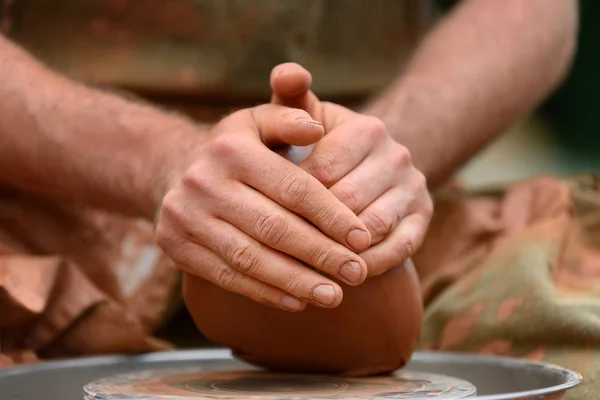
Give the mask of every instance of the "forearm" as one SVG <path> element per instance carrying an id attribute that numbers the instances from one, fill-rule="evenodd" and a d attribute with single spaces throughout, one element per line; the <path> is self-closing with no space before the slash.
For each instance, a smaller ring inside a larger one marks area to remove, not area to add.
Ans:
<path id="1" fill-rule="evenodd" d="M 0 37 L 0 115 L 0 184 L 70 199 L 133 215 L 152 218 L 163 182 L 177 156 L 178 149 L 202 133 L 196 125 L 180 117 L 166 114 L 147 106 L 130 102 L 118 96 L 89 88 L 53 73 L 4 38 Z"/>
<path id="2" fill-rule="evenodd" d="M 547 0 L 464 0 L 450 15 L 440 22 L 426 38 L 400 77 L 364 111 L 383 119 L 394 138 L 409 148 L 416 165 L 427 177 L 432 188 L 441 183 L 517 119 L 530 111 L 557 86 L 568 69 L 576 46 L 577 16 L 577 2 L 573 0 L 556 0 L 550 5 Z"/>

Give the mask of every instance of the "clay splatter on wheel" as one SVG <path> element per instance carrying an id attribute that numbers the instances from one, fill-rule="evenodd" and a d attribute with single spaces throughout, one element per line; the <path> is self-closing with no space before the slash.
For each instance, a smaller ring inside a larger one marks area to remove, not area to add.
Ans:
<path id="1" fill-rule="evenodd" d="M 347 378 L 331 376 L 282 374 L 253 371 L 212 372 L 188 370 L 184 371 L 171 370 L 136 373 L 109 378 L 88 384 L 84 389 L 86 400 L 151 399 L 155 400 L 214 399 L 293 399 L 297 400 L 312 399 L 405 399 L 433 398 L 446 400 L 466 398 L 475 395 L 476 389 L 471 383 L 458 379 L 435 374 L 407 372 L 383 377 L 357 378 Z"/>

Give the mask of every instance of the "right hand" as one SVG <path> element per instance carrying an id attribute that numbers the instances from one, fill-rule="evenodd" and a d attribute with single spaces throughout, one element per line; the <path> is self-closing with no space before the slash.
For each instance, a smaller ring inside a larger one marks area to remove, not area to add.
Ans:
<path id="1" fill-rule="evenodd" d="M 272 104 L 268 104 L 232 113 L 214 127 L 208 139 L 182 150 L 178 166 L 172 173 L 158 213 L 155 238 L 168 256 L 183 270 L 207 280 L 223 288 L 267 305 L 293 312 L 302 311 L 308 303 L 327 308 L 334 308 L 340 304 L 343 294 L 340 286 L 320 272 L 353 286 L 362 283 L 367 275 L 366 264 L 356 253 L 366 250 L 370 244 L 370 236 L 366 227 L 354 213 L 345 206 L 316 179 L 269 148 L 285 144 L 303 146 L 314 144 L 324 136 L 323 127 L 305 111 Z"/>

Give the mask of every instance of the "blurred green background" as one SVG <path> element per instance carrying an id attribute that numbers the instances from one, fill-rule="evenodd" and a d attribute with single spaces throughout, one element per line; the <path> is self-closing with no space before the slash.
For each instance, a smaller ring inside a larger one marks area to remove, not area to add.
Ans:
<path id="1" fill-rule="evenodd" d="M 600 142 L 597 132 L 600 125 L 600 111 L 596 100 L 600 91 L 600 23 L 600 3 L 596 0 L 585 0 L 580 2 L 580 18 L 579 49 L 572 69 L 566 81 L 558 91 L 545 103 L 540 111 L 542 117 L 550 123 L 555 131 L 556 137 L 564 151 L 573 155 L 579 155 L 571 161 L 578 163 L 577 158 L 582 162 L 582 167 L 598 167 L 597 159 L 600 152 Z M 593 162 L 589 166 L 586 162 Z"/>
<path id="2" fill-rule="evenodd" d="M 600 92 L 600 2 L 596 0 L 580 0 L 580 25 L 578 50 L 571 70 L 561 87 L 532 115 L 516 124 L 512 129 L 494 143 L 463 170 L 462 177 L 468 182 L 475 185 L 496 182 L 513 181 L 544 173 L 566 175 L 589 172 L 600 173 L 600 138 L 597 131 L 600 126 L 600 110 L 597 98 Z M 443 11 L 450 9 L 457 1 L 453 0 L 437 0 L 438 4 Z"/>

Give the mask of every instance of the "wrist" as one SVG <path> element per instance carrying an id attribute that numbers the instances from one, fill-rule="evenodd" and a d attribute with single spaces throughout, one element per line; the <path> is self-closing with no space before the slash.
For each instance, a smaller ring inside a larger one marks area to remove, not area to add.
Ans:
<path id="1" fill-rule="evenodd" d="M 149 197 L 145 205 L 142 205 L 145 218 L 154 220 L 162 204 L 163 199 L 166 194 L 179 179 L 184 172 L 189 163 L 189 160 L 194 150 L 206 140 L 209 128 L 206 126 L 190 124 L 177 130 L 171 130 L 158 141 L 154 142 L 151 150 L 153 154 L 149 159 L 158 160 L 149 175 L 148 189 Z"/>
<path id="2" fill-rule="evenodd" d="M 451 136 L 449 130 L 451 123 L 446 114 L 446 105 L 443 99 L 443 95 L 436 90 L 432 90 L 427 83 L 415 78 L 404 76 L 390 87 L 363 110 L 365 114 L 372 115 L 381 119 L 385 124 L 389 134 L 393 139 L 404 146 L 410 151 L 413 162 L 418 169 L 423 172 L 429 181 L 435 180 L 437 165 L 443 164 L 443 154 L 440 154 L 440 143 L 446 143 L 447 136 Z"/>

